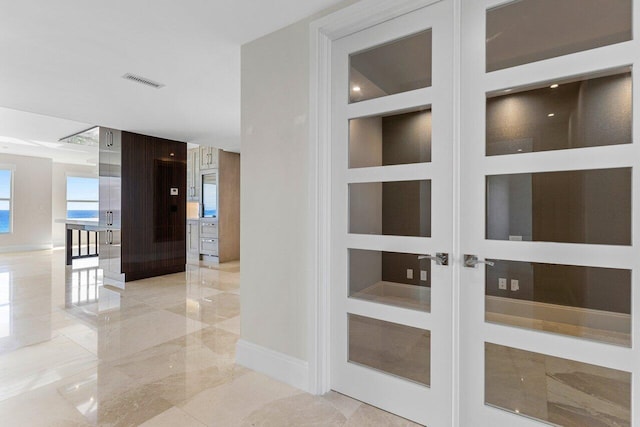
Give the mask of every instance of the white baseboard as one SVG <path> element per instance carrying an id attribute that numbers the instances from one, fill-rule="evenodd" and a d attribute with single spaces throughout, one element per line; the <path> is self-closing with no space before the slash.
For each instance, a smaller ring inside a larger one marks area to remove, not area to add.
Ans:
<path id="1" fill-rule="evenodd" d="M 307 392 L 309 391 L 309 371 L 308 362 L 287 355 L 255 344 L 241 339 L 237 342 L 236 351 L 236 363 L 253 370 L 264 374 L 275 379 Z"/>
<path id="2" fill-rule="evenodd" d="M 40 245 L 26 245 L 6 246 L 0 247 L 0 253 L 19 252 L 35 251 L 53 249 L 53 244 L 42 244 Z"/>

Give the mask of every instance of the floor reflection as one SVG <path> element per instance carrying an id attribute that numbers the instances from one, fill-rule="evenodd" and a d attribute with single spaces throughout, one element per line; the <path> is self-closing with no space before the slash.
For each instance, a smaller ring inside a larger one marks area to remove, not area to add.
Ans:
<path id="1" fill-rule="evenodd" d="M 75 260 L 72 268 L 64 268 L 64 250 L 0 255 L 0 307 L 8 313 L 0 316 L 1 332 L 9 335 L 0 338 L 0 423 L 15 426 L 89 426 L 218 425 L 225 426 L 262 424 L 273 425 L 387 425 L 410 426 L 410 422 L 335 393 L 314 397 L 235 364 L 235 347 L 240 333 L 239 262 L 208 268 L 189 267 L 186 272 L 132 282 L 123 290 L 106 286 L 94 259 Z"/>

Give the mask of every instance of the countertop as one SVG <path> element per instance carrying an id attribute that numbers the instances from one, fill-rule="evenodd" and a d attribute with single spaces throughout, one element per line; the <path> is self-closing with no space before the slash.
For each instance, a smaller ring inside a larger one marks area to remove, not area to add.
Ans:
<path id="1" fill-rule="evenodd" d="M 95 231 L 102 231 L 107 230 L 107 227 L 101 226 L 97 220 L 86 220 L 76 219 L 58 219 L 54 221 L 57 223 L 62 223 L 66 224 L 68 228 L 80 230 Z"/>

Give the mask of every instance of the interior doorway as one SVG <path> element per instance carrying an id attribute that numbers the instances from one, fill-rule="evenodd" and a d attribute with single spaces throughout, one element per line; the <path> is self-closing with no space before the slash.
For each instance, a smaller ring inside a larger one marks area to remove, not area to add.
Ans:
<path id="1" fill-rule="evenodd" d="M 370 11 L 377 23 L 352 16 L 353 32 L 323 22 L 330 49 L 323 58 L 331 63 L 328 83 L 323 86 L 331 114 L 318 122 L 327 126 L 324 182 L 329 190 L 325 242 L 331 254 L 325 262 L 330 299 L 329 387 L 426 425 L 635 425 L 631 402 L 637 392 L 631 378 L 637 371 L 637 350 L 633 349 L 637 278 L 633 273 L 640 265 L 633 248 L 638 245 L 638 178 L 633 172 L 640 158 L 633 136 L 638 119 L 631 105 L 637 95 L 633 67 L 640 54 L 630 25 L 637 10 L 632 1 L 596 1 L 589 10 L 576 16 L 577 1 L 461 1 L 424 2 L 410 13 Z"/>

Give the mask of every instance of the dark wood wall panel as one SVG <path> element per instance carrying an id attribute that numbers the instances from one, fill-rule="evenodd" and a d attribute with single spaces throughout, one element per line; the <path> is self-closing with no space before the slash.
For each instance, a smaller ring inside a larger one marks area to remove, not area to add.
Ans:
<path id="1" fill-rule="evenodd" d="M 184 271 L 186 262 L 186 170 L 187 148 L 185 143 L 127 132 L 122 132 L 122 269 L 127 281 Z M 171 195 L 171 188 L 177 188 L 179 194 Z"/>

